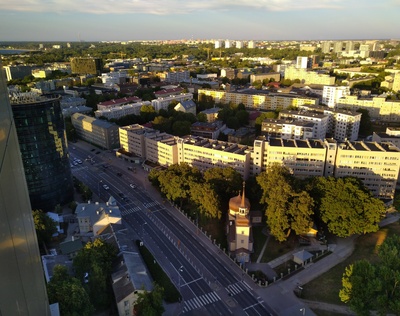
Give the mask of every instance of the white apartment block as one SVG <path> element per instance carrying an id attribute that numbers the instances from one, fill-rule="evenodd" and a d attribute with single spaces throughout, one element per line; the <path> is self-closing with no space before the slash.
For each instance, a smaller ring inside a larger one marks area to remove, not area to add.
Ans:
<path id="1" fill-rule="evenodd" d="M 376 133 L 374 132 L 372 136 L 372 141 L 379 142 L 377 143 L 385 142 L 389 142 L 393 144 L 397 147 L 400 148 L 400 128 L 396 127 L 387 127 L 385 133 Z"/>
<path id="2" fill-rule="evenodd" d="M 314 123 L 305 122 L 296 120 L 272 119 L 266 119 L 262 122 L 261 133 L 266 137 L 270 137 L 288 139 L 309 139 L 313 138 Z"/>
<path id="3" fill-rule="evenodd" d="M 213 98 L 216 103 L 222 103 L 227 104 L 231 102 L 234 104 L 238 104 L 243 103 L 248 110 L 259 110 L 268 111 L 285 109 L 292 106 L 297 107 L 304 105 L 318 105 L 320 101 L 316 98 L 304 97 L 291 94 L 274 93 L 264 94 L 251 94 L 235 92 L 227 92 L 222 90 L 200 89 L 199 88 L 198 93 L 199 100 L 201 100 L 201 95 L 210 96 Z"/>
<path id="4" fill-rule="evenodd" d="M 179 95 L 173 95 L 168 97 L 158 98 L 151 101 L 151 103 L 155 110 L 157 112 L 162 109 L 168 110 L 168 106 L 172 101 L 183 102 L 181 101 L 192 100 L 193 98 L 193 94 L 191 93 L 183 93 Z"/>
<path id="5" fill-rule="evenodd" d="M 248 48 L 250 49 L 254 49 L 256 47 L 256 43 L 252 40 L 248 42 Z"/>
<path id="6" fill-rule="evenodd" d="M 221 41 L 218 40 L 214 42 L 214 45 L 215 49 L 221 48 L 222 44 Z"/>
<path id="7" fill-rule="evenodd" d="M 249 175 L 249 169 L 251 154 L 251 149 L 247 146 L 215 140 L 191 136 L 178 139 L 178 159 L 180 163 L 184 162 L 203 171 L 213 167 L 231 167 L 241 174 L 243 179 L 247 179 Z"/>
<path id="8" fill-rule="evenodd" d="M 363 183 L 372 193 L 376 197 L 384 199 L 391 199 L 393 198 L 399 173 L 400 157 L 400 150 L 391 143 L 361 142 L 352 142 L 348 141 L 338 145 L 335 164 L 335 168 L 334 177 L 341 177 L 352 176 L 360 179 Z"/>
<path id="9" fill-rule="evenodd" d="M 301 69 L 294 67 L 286 67 L 285 72 L 285 76 L 284 74 L 285 79 L 295 80 L 298 79 L 304 84 L 315 84 L 330 85 L 334 85 L 335 83 L 335 77 L 332 77 L 326 74 L 320 74 L 316 72 L 312 71 L 307 71 L 307 69 Z"/>
<path id="10" fill-rule="evenodd" d="M 120 84 L 126 82 L 127 76 L 128 76 L 126 71 L 124 70 L 122 70 L 122 71 L 106 73 L 102 73 L 101 75 L 101 79 L 103 84 L 113 86 L 111 85 Z"/>
<path id="11" fill-rule="evenodd" d="M 225 48 L 231 48 L 231 41 L 229 40 L 225 40 Z"/>
<path id="12" fill-rule="evenodd" d="M 339 103 L 339 99 L 344 97 L 348 95 L 350 95 L 350 90 L 349 86 L 331 86 L 325 85 L 323 88 L 322 103 L 326 105 L 330 108 L 336 108 L 337 104 Z"/>
<path id="13" fill-rule="evenodd" d="M 356 110 L 360 108 L 368 110 L 370 115 L 371 119 L 382 121 L 391 122 L 400 122 L 400 102 L 395 100 L 389 100 L 388 102 L 384 96 L 372 97 L 359 97 L 355 95 L 348 95 L 339 100 L 338 108 L 345 108 L 353 110 Z"/>
<path id="14" fill-rule="evenodd" d="M 324 113 L 329 116 L 328 130 L 327 132 L 331 134 L 334 139 L 338 141 L 345 141 L 347 140 L 354 141 L 358 139 L 360 125 L 362 114 L 354 111 L 345 110 L 341 109 L 335 110 L 325 110 Z"/>
<path id="15" fill-rule="evenodd" d="M 243 48 L 243 42 L 241 41 L 236 41 L 236 48 L 239 49 Z"/>
<path id="16" fill-rule="evenodd" d="M 308 57 L 298 56 L 296 60 L 296 68 L 301 69 L 307 69 L 308 61 Z"/>
<path id="17" fill-rule="evenodd" d="M 254 147 L 191 136 L 181 138 L 138 126 L 134 125 L 120 128 L 121 142 L 121 147 L 126 151 L 163 166 L 184 162 L 203 171 L 216 166 L 221 167 L 230 166 L 239 172 L 245 180 L 249 175 L 256 175 L 265 170 L 271 164 L 278 163 L 289 168 L 294 175 L 299 177 L 316 176 L 333 176 L 338 177 L 353 176 L 359 178 L 376 197 L 387 199 L 393 199 L 400 166 L 400 150 L 390 142 L 379 142 L 347 141 L 339 143 L 332 139 L 310 139 L 302 140 L 298 139 L 268 138 L 260 138 L 254 141 Z"/>
<path id="18" fill-rule="evenodd" d="M 190 71 L 184 70 L 185 71 L 166 72 L 159 74 L 160 78 L 162 81 L 166 81 L 172 83 L 178 83 L 190 80 Z"/>
<path id="19" fill-rule="evenodd" d="M 399 92 L 400 90 L 400 72 L 396 72 L 398 73 L 395 73 L 393 81 L 392 90 L 396 92 Z"/>
<path id="20" fill-rule="evenodd" d="M 295 119 L 301 121 L 312 123 L 314 124 L 313 129 L 313 134 L 312 138 L 320 139 L 324 139 L 328 130 L 329 118 L 328 116 L 320 113 L 303 111 L 290 111 L 284 110 L 279 113 L 279 119 Z"/>
<path id="21" fill-rule="evenodd" d="M 151 105 L 151 101 L 144 101 L 142 102 L 134 103 L 122 105 L 95 111 L 95 116 L 96 118 L 105 117 L 108 119 L 118 119 L 124 116 L 131 115 L 140 115 L 140 111 L 142 106 L 147 105 Z"/>

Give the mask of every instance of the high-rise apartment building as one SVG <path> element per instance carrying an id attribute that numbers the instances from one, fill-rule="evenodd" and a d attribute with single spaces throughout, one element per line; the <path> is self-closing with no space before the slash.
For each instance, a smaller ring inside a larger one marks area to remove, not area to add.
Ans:
<path id="1" fill-rule="evenodd" d="M 308 57 L 300 56 L 298 56 L 296 60 L 296 68 L 304 69 L 308 68 Z"/>
<path id="2" fill-rule="evenodd" d="M 1 231 L 0 236 L 0 311 L 0 315 L 31 316 L 41 315 L 46 316 L 50 315 L 49 304 L 47 296 L 44 274 L 42 268 L 30 201 L 14 121 L 2 68 L 0 63 L 0 227 Z"/>
<path id="3" fill-rule="evenodd" d="M 321 49 L 322 53 L 330 53 L 331 46 L 331 42 L 329 41 L 325 41 L 321 43 Z"/>
<path id="4" fill-rule="evenodd" d="M 335 86 L 325 85 L 323 88 L 323 92 L 322 103 L 326 105 L 330 108 L 336 108 L 336 107 L 339 102 L 339 100 L 347 95 L 350 95 L 350 90 L 349 86 Z"/>
<path id="5" fill-rule="evenodd" d="M 11 104 L 21 152 L 31 202 L 33 209 L 41 209 L 44 211 L 53 211 L 56 205 L 62 205 L 73 200 L 73 186 L 63 117 L 59 98 L 42 96 L 32 93 L 11 94 Z"/>

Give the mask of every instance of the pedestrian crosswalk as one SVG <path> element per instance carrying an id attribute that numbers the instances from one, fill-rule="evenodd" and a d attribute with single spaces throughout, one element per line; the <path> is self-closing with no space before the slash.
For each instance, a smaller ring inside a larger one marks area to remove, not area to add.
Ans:
<path id="1" fill-rule="evenodd" d="M 121 214 L 122 216 L 130 214 L 136 212 L 140 210 L 140 207 L 138 206 L 135 207 L 127 209 L 121 211 Z"/>
<path id="2" fill-rule="evenodd" d="M 184 305 L 183 312 L 184 313 L 188 312 L 192 310 L 201 308 L 201 307 L 206 305 L 211 304 L 220 300 L 220 298 L 215 292 L 211 292 L 206 294 L 184 301 Z"/>
<path id="3" fill-rule="evenodd" d="M 154 202 L 143 203 L 146 208 L 149 208 L 153 206 L 156 206 L 161 205 L 156 201 L 152 201 Z"/>
<path id="4" fill-rule="evenodd" d="M 230 293 L 231 295 L 235 295 L 240 293 L 246 289 L 242 283 L 238 282 L 237 283 L 231 284 L 226 288 L 229 294 Z"/>

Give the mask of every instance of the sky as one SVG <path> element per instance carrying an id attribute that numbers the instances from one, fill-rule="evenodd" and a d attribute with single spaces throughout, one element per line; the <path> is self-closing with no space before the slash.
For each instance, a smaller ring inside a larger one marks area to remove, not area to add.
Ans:
<path id="1" fill-rule="evenodd" d="M 400 39 L 400 0 L 199 0 L 195 1 L 191 0 L 0 0 L 0 41 L 115 41 L 183 39 L 262 40 L 318 40 L 363 39 Z"/>

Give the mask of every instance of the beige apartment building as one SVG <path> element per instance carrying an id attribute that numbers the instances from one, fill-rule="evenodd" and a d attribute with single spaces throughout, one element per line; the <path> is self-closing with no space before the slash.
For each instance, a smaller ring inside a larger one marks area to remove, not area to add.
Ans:
<path id="1" fill-rule="evenodd" d="M 361 97 L 354 95 L 348 95 L 343 98 L 339 99 L 338 108 L 347 108 L 352 110 L 356 110 L 360 108 L 368 110 L 371 118 L 372 119 L 389 122 L 400 122 L 400 101 L 386 100 L 386 97 L 382 96 L 374 97 Z"/>
<path id="2" fill-rule="evenodd" d="M 400 157 L 400 150 L 391 143 L 387 143 L 365 142 L 361 141 L 353 142 L 348 141 L 338 145 L 335 164 L 335 168 L 334 177 L 341 177 L 351 176 L 359 178 L 372 193 L 376 197 L 384 199 L 393 199 L 399 173 Z"/>
<path id="3" fill-rule="evenodd" d="M 247 146 L 238 144 L 192 136 L 189 136 L 178 139 L 178 157 L 179 163 L 185 162 L 192 166 L 197 167 L 201 172 L 213 167 L 231 167 L 241 174 L 242 178 L 246 180 L 249 176 L 249 169 L 251 154 L 251 148 Z"/>
<path id="4" fill-rule="evenodd" d="M 393 199 L 400 168 L 400 149 L 388 142 L 379 143 L 375 142 L 352 141 L 338 142 L 333 139 L 295 139 L 271 138 L 267 139 L 263 137 L 256 139 L 253 147 L 199 137 L 189 136 L 180 138 L 158 132 L 149 132 L 145 129 L 137 126 L 120 128 L 121 135 L 124 130 L 129 130 L 124 137 L 121 136 L 121 146 L 126 150 L 161 166 L 168 166 L 172 164 L 185 162 L 203 171 L 213 167 L 231 167 L 238 171 L 245 180 L 250 176 L 254 176 L 266 170 L 269 165 L 276 163 L 286 166 L 297 177 L 320 176 L 333 176 L 338 177 L 353 176 L 361 179 L 367 188 L 377 197 L 384 199 Z"/>
<path id="5" fill-rule="evenodd" d="M 287 79 L 294 80 L 298 79 L 304 84 L 313 84 L 330 85 L 334 85 L 335 83 L 335 77 L 330 77 L 329 75 L 325 74 L 320 74 L 316 72 L 312 71 L 308 71 L 307 69 L 303 69 L 294 67 L 288 67 L 285 69 L 285 73 L 284 78 Z"/>
<path id="6" fill-rule="evenodd" d="M 118 148 L 120 144 L 119 139 L 118 126 L 109 122 L 97 119 L 90 116 L 78 113 L 76 113 L 71 115 L 71 121 L 77 133 L 78 137 L 88 142 L 98 146 L 105 149 L 109 149 Z"/>
<path id="7" fill-rule="evenodd" d="M 244 104 L 247 109 L 252 110 L 274 111 L 277 110 L 286 109 L 289 107 L 297 107 L 303 105 L 318 105 L 320 101 L 316 98 L 304 97 L 291 94 L 274 93 L 262 94 L 254 94 L 234 92 L 228 92 L 220 90 L 202 89 L 198 89 L 198 98 L 200 101 L 203 95 L 212 97 L 216 103 L 223 103 Z"/>

